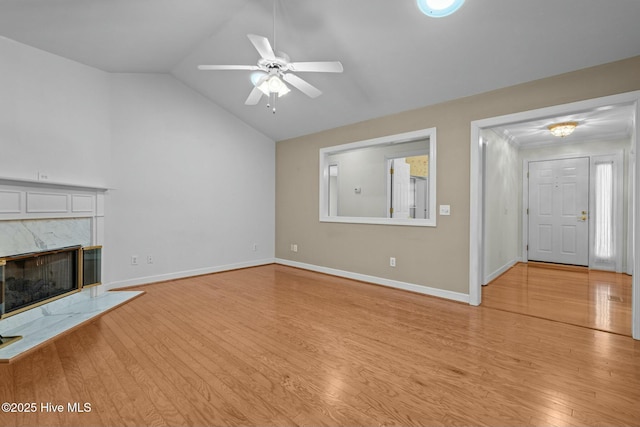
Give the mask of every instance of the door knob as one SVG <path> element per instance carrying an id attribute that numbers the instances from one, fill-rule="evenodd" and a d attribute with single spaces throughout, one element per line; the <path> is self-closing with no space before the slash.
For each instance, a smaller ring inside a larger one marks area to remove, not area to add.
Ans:
<path id="1" fill-rule="evenodd" d="M 581 215 L 583 216 L 578 217 L 580 221 L 585 221 L 587 220 L 587 216 L 585 215 Z"/>

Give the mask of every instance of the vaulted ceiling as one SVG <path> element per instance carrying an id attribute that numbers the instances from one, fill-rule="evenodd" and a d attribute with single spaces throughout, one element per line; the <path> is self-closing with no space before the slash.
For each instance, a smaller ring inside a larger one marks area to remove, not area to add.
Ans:
<path id="1" fill-rule="evenodd" d="M 295 89 L 277 102 L 277 114 L 271 114 L 263 101 L 255 106 L 246 106 L 244 102 L 252 88 L 249 71 L 198 71 L 198 64 L 255 64 L 259 57 L 246 35 L 250 33 L 266 36 L 274 43 L 273 0 L 0 0 L 0 35 L 109 72 L 130 73 L 170 73 L 187 85 L 273 139 L 280 140 L 432 104 L 634 56 L 640 55 L 640 1 L 636 0 L 550 0 L 528 1 L 500 0 L 468 0 L 456 14 L 438 20 L 420 14 L 415 0 L 276 0 L 276 50 L 286 52 L 293 61 L 340 60 L 344 66 L 343 74 L 304 73 L 303 78 L 324 92 L 313 100 Z"/>

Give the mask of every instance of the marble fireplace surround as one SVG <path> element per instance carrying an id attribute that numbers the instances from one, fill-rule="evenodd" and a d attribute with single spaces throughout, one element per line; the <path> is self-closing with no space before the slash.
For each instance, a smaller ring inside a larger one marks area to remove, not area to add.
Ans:
<path id="1" fill-rule="evenodd" d="M 104 245 L 104 209 L 106 188 L 54 183 L 43 181 L 0 178 L 0 257 L 77 245 L 87 246 Z M 143 293 L 130 291 L 104 292 L 103 286 L 95 286 L 4 319 L 0 319 L 0 336 L 22 336 L 21 340 L 0 348 L 0 363 L 8 363 L 36 348 L 50 340 L 127 302 Z"/>
<path id="2" fill-rule="evenodd" d="M 78 245 L 87 246 L 102 245 L 104 240 L 104 207 L 106 188 L 85 187 L 51 183 L 47 181 L 20 181 L 0 178 L 0 257 L 57 249 L 64 247 Z"/>

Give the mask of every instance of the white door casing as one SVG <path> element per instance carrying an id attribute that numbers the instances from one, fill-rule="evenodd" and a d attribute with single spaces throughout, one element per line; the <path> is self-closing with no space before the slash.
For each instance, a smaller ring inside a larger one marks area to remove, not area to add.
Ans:
<path id="1" fill-rule="evenodd" d="M 589 262 L 589 226 L 588 222 L 589 196 L 589 157 L 543 161 L 529 162 L 529 219 L 528 260 L 538 261 L 587 266 Z"/>
<path id="2" fill-rule="evenodd" d="M 632 147 L 627 175 L 632 189 L 630 216 L 629 257 L 628 263 L 632 266 L 630 272 L 634 273 L 640 271 L 640 210 L 639 206 L 640 194 L 640 186 L 636 184 L 638 177 L 637 165 L 640 161 L 640 152 L 637 148 L 637 141 L 640 136 L 640 90 L 619 94 L 510 114 L 472 121 L 470 136 L 470 184 L 469 263 L 469 303 L 475 306 L 480 305 L 482 300 L 481 288 L 484 275 L 484 238 L 483 234 L 485 193 L 484 186 L 485 167 L 483 163 L 486 142 L 481 138 L 481 130 L 498 126 L 546 117 L 554 117 L 591 109 L 616 105 L 633 104 L 635 118 L 632 130 Z M 632 337 L 640 341 L 640 275 L 634 274 L 632 288 Z"/>

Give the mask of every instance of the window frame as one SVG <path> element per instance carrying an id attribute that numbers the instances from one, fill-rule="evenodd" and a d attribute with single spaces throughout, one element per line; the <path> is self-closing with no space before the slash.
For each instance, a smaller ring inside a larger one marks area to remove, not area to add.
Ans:
<path id="1" fill-rule="evenodd" d="M 348 223 L 429 227 L 435 227 L 437 223 L 436 200 L 437 196 L 436 191 L 437 162 L 436 157 L 436 127 L 419 130 L 338 145 L 323 148 L 319 150 L 319 221 L 333 223 Z M 417 141 L 423 139 L 429 139 L 428 153 L 429 157 L 429 219 L 371 217 L 341 216 L 328 216 L 329 198 L 329 167 L 332 162 L 328 159 L 331 155 L 367 147 L 402 144 Z"/>

